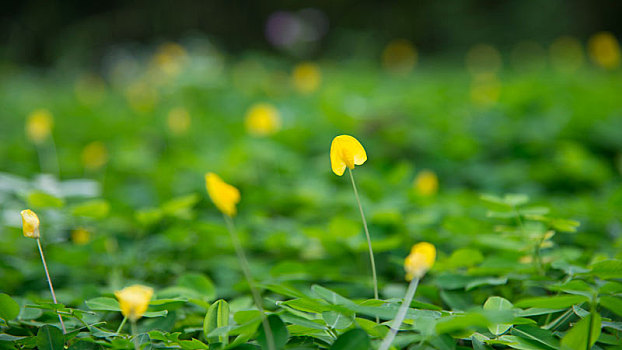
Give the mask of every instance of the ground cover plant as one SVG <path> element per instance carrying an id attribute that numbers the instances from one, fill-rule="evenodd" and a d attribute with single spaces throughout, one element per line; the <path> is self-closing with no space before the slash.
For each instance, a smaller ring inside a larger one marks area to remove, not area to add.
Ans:
<path id="1" fill-rule="evenodd" d="M 357 60 L 290 63 L 259 55 L 228 59 L 205 42 L 165 43 L 147 56 L 122 56 L 97 75 L 66 66 L 44 71 L 5 65 L 0 72 L 0 228 L 0 347 L 8 349 L 417 349 L 618 349 L 622 347 L 622 107 L 620 70 L 553 56 L 544 67 L 501 66 L 491 71 L 473 60 L 492 49 L 479 47 L 467 59 L 467 68 L 453 62 L 422 64 L 414 70 Z"/>

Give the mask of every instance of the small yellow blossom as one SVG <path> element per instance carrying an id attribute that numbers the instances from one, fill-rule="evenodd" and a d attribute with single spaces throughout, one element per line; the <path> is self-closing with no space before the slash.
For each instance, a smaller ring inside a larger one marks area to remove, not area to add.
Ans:
<path id="1" fill-rule="evenodd" d="M 154 56 L 152 62 L 160 71 L 171 77 L 175 76 L 180 73 L 187 58 L 187 53 L 184 47 L 176 43 L 165 43 L 160 46 Z"/>
<path id="2" fill-rule="evenodd" d="M 292 79 L 294 86 L 299 93 L 308 94 L 314 92 L 319 86 L 321 82 L 321 73 L 319 68 L 316 64 L 309 62 L 305 62 L 297 65 L 294 70 L 292 74 Z"/>
<path id="3" fill-rule="evenodd" d="M 246 113 L 245 122 L 246 129 L 249 133 L 256 136 L 267 136 L 275 133 L 281 128 L 281 119 L 278 110 L 273 105 L 265 103 L 258 103 L 250 107 Z"/>
<path id="4" fill-rule="evenodd" d="M 167 122 L 169 130 L 175 135 L 181 135 L 187 132 L 189 128 L 191 123 L 190 116 L 188 112 L 185 108 L 178 107 L 171 110 L 168 115 Z"/>
<path id="5" fill-rule="evenodd" d="M 90 240 L 90 232 L 87 230 L 83 228 L 77 228 L 71 232 L 71 238 L 74 243 L 78 245 L 83 245 L 87 244 Z"/>
<path id="6" fill-rule="evenodd" d="M 425 196 L 430 196 L 436 194 L 438 191 L 439 183 L 437 175 L 433 171 L 429 170 L 422 170 L 417 176 L 414 181 L 414 187 L 418 194 Z"/>
<path id="7" fill-rule="evenodd" d="M 28 117 L 26 127 L 26 132 L 29 139 L 34 143 L 39 144 L 46 140 L 49 136 L 51 132 L 53 125 L 53 119 L 52 115 L 48 110 L 44 109 L 39 109 L 32 112 Z"/>
<path id="8" fill-rule="evenodd" d="M 26 209 L 21 211 L 22 222 L 23 228 L 23 236 L 30 238 L 34 238 L 36 239 L 40 237 L 39 227 L 40 223 L 38 216 L 30 209 Z"/>
<path id="9" fill-rule="evenodd" d="M 132 285 L 114 293 L 119 302 L 122 314 L 133 322 L 141 318 L 146 311 L 153 294 L 153 290 L 152 288 L 140 285 Z"/>
<path id="10" fill-rule="evenodd" d="M 434 264 L 436 256 L 436 251 L 435 246 L 427 242 L 421 242 L 414 245 L 413 246 L 410 253 L 404 262 L 404 266 L 406 273 L 406 280 L 409 281 L 415 278 L 422 278 L 425 274 Z"/>
<path id="11" fill-rule="evenodd" d="M 334 138 L 331 144 L 330 154 L 331 166 L 333 172 L 338 176 L 342 176 L 346 168 L 354 169 L 355 165 L 362 165 L 368 159 L 364 148 L 356 138 L 348 135 L 341 135 Z"/>
<path id="12" fill-rule="evenodd" d="M 392 73 L 400 75 L 405 75 L 411 72 L 416 64 L 418 56 L 416 49 L 410 41 L 403 39 L 397 39 L 389 42 L 383 51 L 382 56 L 382 64 L 384 68 Z"/>
<path id="13" fill-rule="evenodd" d="M 606 69 L 612 69 L 616 68 L 620 65 L 621 57 L 620 46 L 615 36 L 608 32 L 599 32 L 591 37 L 588 42 L 588 47 L 591 58 L 596 64 Z"/>
<path id="14" fill-rule="evenodd" d="M 240 193 L 238 189 L 233 186 L 226 183 L 217 175 L 210 172 L 205 175 L 206 187 L 210 198 L 219 210 L 226 215 L 233 217 L 236 213 L 236 205 L 240 200 Z"/>
<path id="15" fill-rule="evenodd" d="M 86 145 L 83 150 L 81 156 L 82 162 L 85 167 L 90 170 L 96 170 L 100 168 L 106 164 L 108 160 L 108 151 L 104 143 L 100 141 L 95 141 Z"/>

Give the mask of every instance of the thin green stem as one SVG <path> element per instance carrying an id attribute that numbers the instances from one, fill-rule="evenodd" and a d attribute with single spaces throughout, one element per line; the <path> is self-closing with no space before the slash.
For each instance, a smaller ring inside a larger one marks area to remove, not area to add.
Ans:
<path id="1" fill-rule="evenodd" d="M 37 243 L 41 258 L 47 279 L 52 296 L 54 304 L 58 304 L 54 289 L 51 280 L 46 262 L 42 248 L 39 238 L 36 238 Z M 63 334 L 66 334 L 66 329 L 62 318 L 60 314 L 57 312 L 59 319 L 63 332 Z"/>
<path id="2" fill-rule="evenodd" d="M 119 326 L 116 332 L 117 336 L 120 333 L 127 320 L 127 316 L 125 316 Z"/>
<path id="3" fill-rule="evenodd" d="M 594 318 L 596 313 L 596 294 L 594 294 L 591 301 L 590 306 L 590 316 L 587 338 L 586 350 L 590 350 L 591 349 L 592 337 L 592 330 L 594 322 Z"/>
<path id="4" fill-rule="evenodd" d="M 391 345 L 405 317 L 409 307 L 411 303 L 415 293 L 419 282 L 419 278 L 413 278 L 410 283 L 402 304 L 390 328 L 389 332 L 383 340 L 378 350 L 387 350 Z"/>
<path id="5" fill-rule="evenodd" d="M 133 339 L 134 346 L 135 350 L 139 350 L 140 348 L 139 341 L 137 335 L 137 328 L 135 319 L 130 321 L 131 325 L 131 331 Z"/>
<path id="6" fill-rule="evenodd" d="M 223 214 L 227 227 L 228 231 L 230 235 L 244 275 L 248 284 L 255 304 L 261 313 L 262 322 L 265 332 L 267 345 L 270 350 L 275 350 L 275 347 L 272 330 L 266 317 L 259 292 L 255 289 L 254 281 L 250 272 L 249 264 L 237 234 L 232 218 L 227 215 Z"/>
<path id="7" fill-rule="evenodd" d="M 374 298 L 379 299 L 378 287 L 376 269 L 374 257 L 371 240 L 365 216 L 362 207 L 357 188 L 354 179 L 353 174 L 350 168 L 348 168 L 349 174 L 351 181 L 353 189 L 360 213 L 362 220 L 367 241 L 372 272 L 372 276 L 374 291 Z"/>

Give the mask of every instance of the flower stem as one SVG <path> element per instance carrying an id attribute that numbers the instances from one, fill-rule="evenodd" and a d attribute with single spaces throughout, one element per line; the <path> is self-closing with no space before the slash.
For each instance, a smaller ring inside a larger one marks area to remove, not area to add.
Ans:
<path id="1" fill-rule="evenodd" d="M 121 331 L 127 320 L 127 317 L 124 317 L 117 330 L 116 332 L 117 336 Z"/>
<path id="2" fill-rule="evenodd" d="M 348 168 L 349 173 L 352 184 L 353 189 L 358 206 L 362 220 L 367 240 L 370 258 L 372 272 L 372 276 L 374 291 L 374 298 L 379 299 L 377 279 L 375 262 L 374 257 L 371 240 L 365 216 L 363 211 L 358 192 L 354 179 L 353 174 L 350 168 Z"/>
<path id="3" fill-rule="evenodd" d="M 39 238 L 36 238 L 37 243 L 41 258 L 46 275 L 49 286 L 52 296 L 54 304 L 58 304 L 54 289 L 51 280 L 48 269 Z M 59 319 L 63 332 L 63 334 L 66 334 L 66 329 L 62 318 L 60 314 L 57 312 Z"/>
<path id="4" fill-rule="evenodd" d="M 419 278 L 413 278 L 410 283 L 402 304 L 392 324 L 388 334 L 383 340 L 378 350 L 387 350 L 390 346 L 394 339 L 406 315 L 408 309 L 411 303 L 417 288 L 419 282 Z"/>
<path id="5" fill-rule="evenodd" d="M 235 228 L 233 221 L 228 215 L 223 214 L 227 227 L 228 231 L 230 235 L 244 275 L 248 284 L 255 304 L 261 313 L 262 321 L 266 337 L 266 341 L 269 350 L 276 350 L 275 346 L 272 331 L 268 321 L 266 317 L 261 298 L 259 293 L 256 289 L 250 271 L 249 265 Z"/>
<path id="6" fill-rule="evenodd" d="M 131 325 L 131 331 L 133 339 L 134 346 L 135 350 L 139 350 L 140 348 L 139 341 L 138 343 L 137 330 L 136 323 L 135 319 L 130 321 Z"/>

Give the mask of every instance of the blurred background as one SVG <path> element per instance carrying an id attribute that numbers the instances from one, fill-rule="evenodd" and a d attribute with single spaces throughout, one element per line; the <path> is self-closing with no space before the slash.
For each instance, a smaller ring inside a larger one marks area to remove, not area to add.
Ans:
<path id="1" fill-rule="evenodd" d="M 591 253 L 611 254 L 622 245 L 622 142 L 621 1 L 399 1 L 380 4 L 372 1 L 175 1 L 13 1 L 0 9 L 0 271 L 4 289 L 16 294 L 45 289 L 33 246 L 19 235 L 19 210 L 29 206 L 40 214 L 52 268 L 56 271 L 61 298 L 70 302 L 99 293 L 88 286 L 105 285 L 109 292 L 131 280 L 169 286 L 182 271 L 199 271 L 213 278 L 221 296 L 233 295 L 239 286 L 239 273 L 219 215 L 206 197 L 203 175 L 212 170 L 242 191 L 238 222 L 260 279 L 299 280 L 337 280 L 349 276 L 367 284 L 366 248 L 348 182 L 330 172 L 328 152 L 332 138 L 342 133 L 356 136 L 367 150 L 369 161 L 355 171 L 379 255 L 379 270 L 386 280 L 402 278 L 400 262 L 412 242 L 425 239 L 438 244 L 440 253 L 471 244 L 486 253 L 501 250 L 512 256 L 531 247 L 524 241 L 501 247 L 479 194 L 523 192 L 557 216 L 581 221 L 578 234 L 555 236 L 570 248 L 553 252 L 557 259 L 588 259 Z M 85 285 L 78 296 L 73 285 Z"/>

